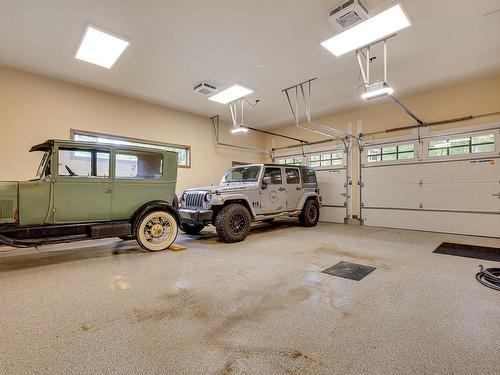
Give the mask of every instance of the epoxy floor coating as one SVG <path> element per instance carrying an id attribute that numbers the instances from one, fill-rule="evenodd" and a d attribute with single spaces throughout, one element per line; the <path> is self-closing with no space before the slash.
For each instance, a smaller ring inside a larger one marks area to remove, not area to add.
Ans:
<path id="1" fill-rule="evenodd" d="M 500 374 L 500 293 L 480 285 L 474 278 L 479 266 L 500 267 L 498 263 L 431 253 L 443 241 L 500 247 L 500 240 L 346 225 L 321 224 L 314 228 L 302 228 L 289 223 L 273 227 L 254 228 L 245 242 L 234 244 L 221 243 L 211 231 L 202 236 L 179 235 L 177 243 L 187 246 L 187 250 L 175 252 L 143 253 L 134 241 L 106 240 L 42 247 L 39 251 L 0 249 L 0 374 L 403 374 Z M 378 268 L 360 281 L 347 280 L 320 272 L 340 261 L 354 262 Z"/>

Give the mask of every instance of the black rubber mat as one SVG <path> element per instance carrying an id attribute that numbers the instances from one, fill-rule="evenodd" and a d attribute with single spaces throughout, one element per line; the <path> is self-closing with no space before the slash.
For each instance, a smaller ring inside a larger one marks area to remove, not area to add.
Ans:
<path id="1" fill-rule="evenodd" d="M 496 261 L 500 262 L 500 248 L 488 247 L 454 243 L 442 242 L 433 252 L 433 253 L 449 255 L 465 257 L 485 260 Z"/>
<path id="2" fill-rule="evenodd" d="M 367 266 L 359 264 L 342 261 L 333 266 L 326 269 L 322 272 L 330 275 L 337 276 L 358 281 L 362 279 L 376 269 L 375 267 Z"/>

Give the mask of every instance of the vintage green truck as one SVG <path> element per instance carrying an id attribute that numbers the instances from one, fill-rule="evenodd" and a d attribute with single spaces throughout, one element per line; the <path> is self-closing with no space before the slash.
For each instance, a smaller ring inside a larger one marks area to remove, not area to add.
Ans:
<path id="1" fill-rule="evenodd" d="M 21 182 L 0 182 L 0 244 L 16 247 L 31 247 L 45 244 L 111 237 L 119 237 L 126 240 L 135 238 L 145 251 L 157 251 L 167 249 L 176 239 L 180 220 L 177 209 L 178 203 L 175 193 L 177 173 L 177 156 L 175 152 L 147 148 L 74 141 L 49 140 L 31 148 L 30 152 L 42 152 L 42 157 L 35 179 Z"/>

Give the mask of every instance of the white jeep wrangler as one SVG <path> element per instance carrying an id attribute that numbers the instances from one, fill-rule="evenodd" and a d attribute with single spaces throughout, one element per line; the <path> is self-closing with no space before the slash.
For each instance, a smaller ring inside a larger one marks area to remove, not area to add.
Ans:
<path id="1" fill-rule="evenodd" d="M 181 229 L 188 234 L 198 234 L 206 225 L 213 224 L 216 228 L 219 237 L 226 242 L 236 242 L 244 240 L 250 231 L 251 223 L 255 221 L 265 221 L 271 222 L 279 216 L 298 217 L 302 226 L 315 226 L 319 219 L 320 199 L 315 172 L 312 168 L 301 166 L 266 164 L 251 164 L 228 169 L 225 173 L 219 186 L 213 186 L 189 189 L 184 192 L 180 199 L 180 205 Z"/>

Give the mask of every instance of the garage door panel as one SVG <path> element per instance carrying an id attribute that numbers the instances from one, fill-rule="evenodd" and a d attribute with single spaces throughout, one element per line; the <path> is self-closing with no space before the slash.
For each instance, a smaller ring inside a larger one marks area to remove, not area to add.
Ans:
<path id="1" fill-rule="evenodd" d="M 418 184 L 408 185 L 397 184 L 391 185 L 365 185 L 363 191 L 363 197 L 362 197 L 364 205 L 370 207 L 391 207 L 418 208 L 421 201 L 419 194 L 420 193 Z"/>
<path id="2" fill-rule="evenodd" d="M 328 205 L 342 205 L 343 207 L 346 198 L 343 194 L 346 190 L 344 185 L 346 181 L 346 173 L 345 169 L 339 169 L 337 170 L 317 170 L 316 173 L 321 196 L 323 204 Z"/>
<path id="3" fill-rule="evenodd" d="M 343 207 L 334 207 L 322 206 L 320 210 L 320 222 L 324 222 L 343 223 L 346 213 L 346 209 Z"/>
<path id="4" fill-rule="evenodd" d="M 429 231 L 433 231 L 462 234 L 464 233 L 481 236 L 500 237 L 500 214 L 479 214 L 448 212 L 416 211 L 401 210 L 365 209 L 363 212 L 364 221 L 365 225 Z"/>

